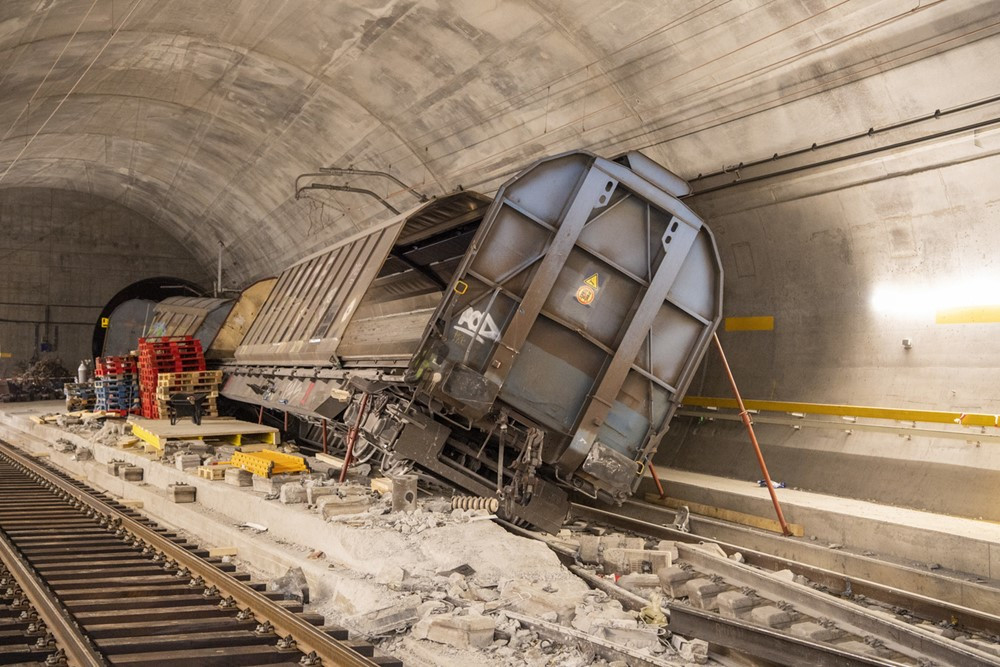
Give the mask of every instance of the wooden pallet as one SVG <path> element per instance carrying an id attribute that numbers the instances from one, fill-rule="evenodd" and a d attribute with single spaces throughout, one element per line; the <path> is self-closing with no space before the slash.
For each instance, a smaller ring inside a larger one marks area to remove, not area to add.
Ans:
<path id="1" fill-rule="evenodd" d="M 233 466 L 228 464 L 216 464 L 218 465 L 204 466 L 198 466 L 198 473 L 199 477 L 214 481 L 224 480 L 226 468 L 227 469 Z"/>
<path id="2" fill-rule="evenodd" d="M 215 400 L 219 395 L 217 386 L 211 390 L 207 388 L 179 388 L 177 389 L 165 387 L 158 387 L 155 395 L 157 401 L 167 401 L 172 394 L 182 393 L 186 394 L 191 393 L 208 393 L 204 400 Z"/>
<path id="3" fill-rule="evenodd" d="M 217 383 L 221 381 L 222 377 L 222 371 L 216 370 L 206 371 L 193 371 L 173 373 L 161 373 L 157 379 L 158 385 L 188 384 L 192 383 L 213 382 Z"/>

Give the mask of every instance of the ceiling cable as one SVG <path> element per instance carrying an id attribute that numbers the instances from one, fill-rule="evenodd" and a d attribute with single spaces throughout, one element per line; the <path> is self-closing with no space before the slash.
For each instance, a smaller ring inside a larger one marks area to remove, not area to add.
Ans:
<path id="1" fill-rule="evenodd" d="M 34 133 L 25 145 L 6 168 L 0 176 L 0 184 L 19 160 L 37 137 L 59 110 L 65 102 L 73 93 L 123 27 L 139 5 L 142 4 L 143 0 L 137 0 L 97 53 L 70 89 L 63 97 L 38 129 Z"/>

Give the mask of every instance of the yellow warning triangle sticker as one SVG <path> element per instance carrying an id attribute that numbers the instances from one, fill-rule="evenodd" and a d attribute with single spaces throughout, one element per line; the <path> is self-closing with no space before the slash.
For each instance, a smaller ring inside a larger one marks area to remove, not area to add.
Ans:
<path id="1" fill-rule="evenodd" d="M 599 287 L 598 276 L 597 272 L 584 281 L 584 283 L 596 289 Z"/>

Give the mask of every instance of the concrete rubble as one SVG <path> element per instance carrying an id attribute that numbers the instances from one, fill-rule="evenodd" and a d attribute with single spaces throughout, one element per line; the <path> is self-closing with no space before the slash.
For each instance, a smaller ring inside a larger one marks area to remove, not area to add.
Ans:
<path id="1" fill-rule="evenodd" d="M 223 482 L 199 478 L 198 467 L 228 460 L 235 450 L 231 445 L 213 446 L 201 441 L 186 441 L 171 449 L 163 463 L 186 480 L 163 486 L 169 497 L 193 509 L 209 501 L 193 491 L 201 484 L 231 494 L 250 494 L 285 513 L 282 517 L 246 506 L 245 515 L 228 506 L 221 510 L 233 516 L 230 525 L 254 528 L 243 533 L 298 555 L 302 565 L 270 578 L 269 590 L 283 592 L 288 599 L 312 599 L 310 610 L 379 644 L 383 651 L 402 657 L 407 664 L 457 667 L 472 664 L 513 666 L 642 664 L 661 665 L 700 663 L 707 657 L 707 646 L 674 638 L 665 630 L 660 595 L 687 595 L 692 574 L 675 566 L 678 550 L 671 541 L 656 542 L 612 533 L 590 534 L 585 527 L 563 531 L 553 542 L 577 554 L 578 564 L 588 573 L 586 581 L 566 568 L 544 542 L 516 536 L 492 521 L 489 511 L 453 509 L 450 498 L 415 493 L 413 480 L 378 477 L 372 481 L 354 469 L 342 485 L 333 477 L 336 472 L 310 459 L 311 474 L 259 477 L 233 466 L 225 469 Z M 71 425 L 70 432 L 90 436 L 101 470 L 124 476 L 160 464 L 147 460 L 139 466 L 119 445 L 131 435 L 121 423 L 109 420 L 100 426 Z M 69 440 L 55 447 L 77 452 L 77 443 Z M 606 591 L 630 596 L 627 607 Z M 733 600 L 733 613 L 752 613 Z M 595 581 L 607 582 L 607 590 L 591 588 Z M 394 502 L 393 491 L 409 495 Z M 103 445 L 118 454 L 97 451 Z"/>

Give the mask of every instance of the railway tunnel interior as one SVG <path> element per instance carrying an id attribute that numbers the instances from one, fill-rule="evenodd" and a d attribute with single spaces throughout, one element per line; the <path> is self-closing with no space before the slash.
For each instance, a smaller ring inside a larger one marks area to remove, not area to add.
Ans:
<path id="1" fill-rule="evenodd" d="M 725 277 L 719 338 L 749 409 L 767 466 L 792 515 L 823 523 L 794 504 L 798 492 L 845 501 L 839 512 L 858 514 L 854 501 L 982 522 L 1000 521 L 994 490 L 1000 478 L 1000 394 L 995 381 L 1000 344 L 1000 271 L 999 260 L 1000 80 L 991 64 L 1000 58 L 1000 17 L 994 2 L 723 1 L 669 3 L 531 0 L 462 3 L 449 0 L 158 2 L 154 0 L 9 0 L 0 6 L 0 354 L 0 375 L 11 378 L 27 363 L 59 357 L 71 373 L 92 350 L 104 307 L 126 287 L 165 275 L 235 302 L 244 288 L 430 202 L 457 231 L 399 240 L 359 309 L 370 339 L 345 341 L 341 357 L 302 372 L 289 362 L 243 365 L 244 418 L 284 427 L 313 451 L 349 437 L 349 424 L 331 428 L 311 409 L 287 416 L 291 394 L 305 406 L 315 385 L 344 411 L 332 377 L 376 348 L 410 353 L 473 238 L 492 197 L 505 182 L 540 159 L 576 149 L 611 158 L 636 149 L 691 184 L 682 200 L 713 233 Z M 715 350 L 709 346 L 651 463 L 662 474 L 667 495 L 702 507 L 771 516 L 761 472 Z M 331 303 L 318 298 L 279 307 L 286 323 Z M 426 318 L 397 328 L 380 319 L 419 306 Z M 982 538 L 983 572 L 994 577 L 1000 546 Z M 635 499 L 659 492 L 647 473 Z M 910 534 L 885 523 L 880 530 L 904 543 Z M 850 541 L 835 530 L 820 537 L 831 543 Z M 492 430 L 480 450 L 497 455 Z M 295 293 L 280 277 L 273 294 Z M 343 414 L 361 419 L 357 399 Z M 262 295 L 247 314 L 268 306 Z"/>

